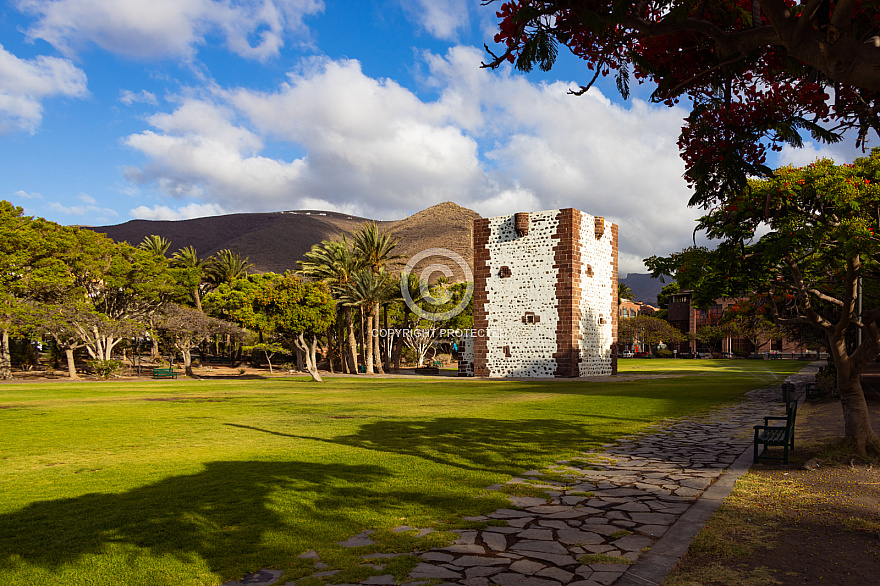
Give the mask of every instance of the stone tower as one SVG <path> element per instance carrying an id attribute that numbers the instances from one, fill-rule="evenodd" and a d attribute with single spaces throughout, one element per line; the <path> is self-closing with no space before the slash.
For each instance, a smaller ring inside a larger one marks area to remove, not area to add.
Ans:
<path id="1" fill-rule="evenodd" d="M 483 377 L 580 377 L 616 374 L 618 227 L 612 223 L 571 208 L 518 214 L 474 220 L 474 336 L 466 338 L 459 367 L 460 375 Z"/>

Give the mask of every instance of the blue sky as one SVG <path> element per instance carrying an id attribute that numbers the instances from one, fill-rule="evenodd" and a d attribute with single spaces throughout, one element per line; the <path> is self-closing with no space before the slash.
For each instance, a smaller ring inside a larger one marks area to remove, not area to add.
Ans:
<path id="1" fill-rule="evenodd" d="M 453 201 L 487 216 L 571 206 L 620 224 L 620 273 L 643 271 L 642 257 L 671 252 L 689 244 L 697 211 L 685 208 L 689 197 L 676 144 L 685 110 L 646 103 L 650 88 L 636 87 L 632 98 L 623 103 L 608 80 L 581 97 L 567 95 L 567 89 L 590 78 L 582 62 L 563 54 L 551 73 L 518 74 L 507 67 L 491 72 L 479 68 L 495 32 L 494 7 L 472 0 L 8 0 L 0 8 L 0 197 L 23 207 L 26 212 L 64 224 L 107 225 L 136 218 L 169 220 L 230 213 L 309 209 L 336 210 L 376 219 L 398 219 L 442 201 Z M 855 156 L 845 145 L 836 150 L 785 150 L 777 162 L 806 163 L 825 153 L 842 162 Z"/>

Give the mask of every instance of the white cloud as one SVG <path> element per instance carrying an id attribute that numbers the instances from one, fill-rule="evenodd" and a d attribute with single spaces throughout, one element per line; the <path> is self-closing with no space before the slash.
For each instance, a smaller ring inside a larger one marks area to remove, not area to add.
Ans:
<path id="1" fill-rule="evenodd" d="M 468 10 L 469 0 L 401 0 L 401 4 L 408 15 L 430 34 L 437 38 L 445 40 L 454 40 L 458 37 L 459 31 L 469 26 L 469 17 Z"/>
<path id="2" fill-rule="evenodd" d="M 54 57 L 41 56 L 28 60 L 20 59 L 7 51 L 0 44 L 0 134 L 21 130 L 33 133 L 42 121 L 43 107 L 42 103 L 45 99 L 56 96 L 83 97 L 87 95 L 86 74 L 68 60 Z"/>
<path id="3" fill-rule="evenodd" d="M 43 199 L 42 194 L 36 192 L 32 193 L 27 192 L 22 190 L 19 190 L 14 193 L 15 198 L 32 200 L 30 199 Z"/>
<path id="4" fill-rule="evenodd" d="M 792 165 L 797 167 L 809 165 L 818 159 L 825 158 L 833 159 L 837 164 L 852 163 L 856 158 L 867 156 L 871 149 L 867 149 L 865 153 L 859 148 L 855 147 L 855 137 L 847 135 L 841 142 L 834 144 L 820 144 L 812 141 L 804 143 L 804 147 L 800 149 L 785 145 L 776 158 L 776 166 Z"/>
<path id="5" fill-rule="evenodd" d="M 121 90 L 119 101 L 126 105 L 130 106 L 134 103 L 142 103 L 154 105 L 158 104 L 156 97 L 153 93 L 143 90 L 136 93 L 130 90 Z"/>
<path id="6" fill-rule="evenodd" d="M 140 206 L 129 211 L 132 218 L 152 220 L 180 220 L 220 215 L 224 214 L 229 212 L 220 206 L 215 204 L 197 204 L 193 203 L 173 209 L 171 207 L 158 205 L 151 208 L 146 206 Z"/>
<path id="7" fill-rule="evenodd" d="M 112 218 L 117 218 L 119 215 L 115 210 L 107 208 L 100 207 L 95 199 L 87 194 L 81 193 L 76 198 L 84 204 L 82 205 L 67 206 L 59 202 L 52 202 L 48 205 L 48 209 L 54 212 L 70 216 L 82 217 L 87 220 L 88 224 L 95 225 L 105 223 Z"/>
<path id="8" fill-rule="evenodd" d="M 392 80 L 366 77 L 357 61 L 318 59 L 307 62 L 274 92 L 259 92 L 247 89 L 214 89 L 210 96 L 183 98 L 175 111 L 150 117 L 151 129 L 127 137 L 126 144 L 148 157 L 148 163 L 125 174 L 141 187 L 150 186 L 176 199 L 215 205 L 229 211 L 261 211 L 291 209 L 337 210 L 380 219 L 398 218 L 443 201 L 453 200 L 486 216 L 571 206 L 620 224 L 622 274 L 643 270 L 639 258 L 672 252 L 689 244 L 697 211 L 685 208 L 689 196 L 676 143 L 685 112 L 635 100 L 624 106 L 614 104 L 595 89 L 580 98 L 567 95 L 568 83 L 533 85 L 521 76 L 479 69 L 480 50 L 458 46 L 443 56 L 427 55 L 427 85 L 440 93 L 438 98 L 427 102 Z M 285 161 L 265 154 L 276 145 L 292 147 L 302 155 Z"/>
<path id="9" fill-rule="evenodd" d="M 35 15 L 38 20 L 27 32 L 29 38 L 45 40 L 69 56 L 91 43 L 111 52 L 138 59 L 161 58 L 192 58 L 197 46 L 205 44 L 211 35 L 222 35 L 231 51 L 244 57 L 261 60 L 277 55 L 286 38 L 296 35 L 307 38 L 307 30 L 303 22 L 303 17 L 323 11 L 323 2 L 319 0 L 18 0 L 19 10 Z"/>

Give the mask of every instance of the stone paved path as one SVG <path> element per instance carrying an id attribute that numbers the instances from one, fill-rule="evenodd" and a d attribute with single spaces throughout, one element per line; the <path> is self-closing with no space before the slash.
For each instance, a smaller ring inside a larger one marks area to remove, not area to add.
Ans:
<path id="1" fill-rule="evenodd" d="M 555 475 L 564 476 L 565 483 L 541 481 L 539 471 L 529 471 L 510 483 L 530 483 L 544 489 L 551 498 L 509 497 L 513 508 L 500 509 L 485 517 L 470 517 L 465 520 L 504 520 L 508 526 L 490 526 L 483 530 L 459 531 L 460 536 L 453 545 L 421 553 L 421 563 L 409 574 L 410 586 L 432 581 L 469 586 L 588 586 L 626 583 L 653 583 L 632 572 L 621 580 L 645 552 L 653 547 L 740 455 L 752 445 L 752 426 L 761 422 L 762 416 L 784 412 L 779 386 L 749 392 L 747 401 L 712 411 L 707 415 L 679 420 L 655 432 L 624 439 L 601 450 L 550 467 Z M 788 379 L 803 388 L 804 381 L 811 380 L 816 367 L 809 367 Z M 373 585 L 395 584 L 393 576 L 375 576 L 361 583 Z M 369 538 L 366 531 L 343 543 L 363 545 Z M 248 582 L 244 579 L 226 585 L 268 585 L 277 580 Z M 319 570 L 316 577 L 333 575 Z M 316 571 L 325 567 L 316 559 Z"/>

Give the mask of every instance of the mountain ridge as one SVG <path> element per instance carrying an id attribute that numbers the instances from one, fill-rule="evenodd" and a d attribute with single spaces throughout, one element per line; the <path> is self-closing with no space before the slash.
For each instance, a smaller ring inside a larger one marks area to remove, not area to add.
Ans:
<path id="1" fill-rule="evenodd" d="M 168 254 L 192 245 L 201 258 L 206 258 L 223 249 L 229 249 L 248 258 L 258 272 L 282 272 L 299 268 L 297 262 L 315 244 L 355 232 L 363 223 L 374 221 L 399 241 L 395 252 L 410 257 L 423 250 L 441 248 L 448 249 L 463 257 L 471 269 L 473 265 L 472 238 L 473 220 L 481 217 L 478 213 L 451 202 L 442 202 L 400 220 L 378 221 L 345 213 L 315 210 L 295 210 L 275 212 L 230 214 L 183 220 L 133 220 L 117 225 L 82 227 L 107 235 L 115 240 L 137 245 L 146 237 L 156 234 L 172 242 Z M 463 272 L 453 267 L 456 279 L 463 279 Z"/>
<path id="2" fill-rule="evenodd" d="M 346 213 L 316 210 L 289 210 L 276 212 L 230 214 L 185 220 L 132 220 L 118 225 L 82 227 L 106 234 L 115 240 L 137 245 L 147 236 L 155 234 L 171 240 L 170 253 L 192 245 L 203 259 L 222 249 L 229 249 L 248 258 L 258 272 L 279 272 L 298 269 L 298 262 L 313 244 L 355 232 L 364 223 L 374 220 Z M 422 251 L 432 249 L 450 250 L 463 258 L 473 271 L 473 253 L 472 244 L 473 220 L 481 217 L 477 212 L 450 202 L 443 202 L 420 211 L 400 220 L 376 221 L 377 225 L 399 240 L 395 253 L 410 258 Z M 662 283 L 646 274 L 631 273 L 619 281 L 630 286 L 637 300 L 655 305 Z M 457 263 L 447 260 L 446 264 L 453 270 L 453 280 L 464 280 L 464 273 Z M 417 270 L 436 261 L 436 257 L 428 257 L 416 265 Z M 397 271 L 401 264 L 391 268 Z"/>

